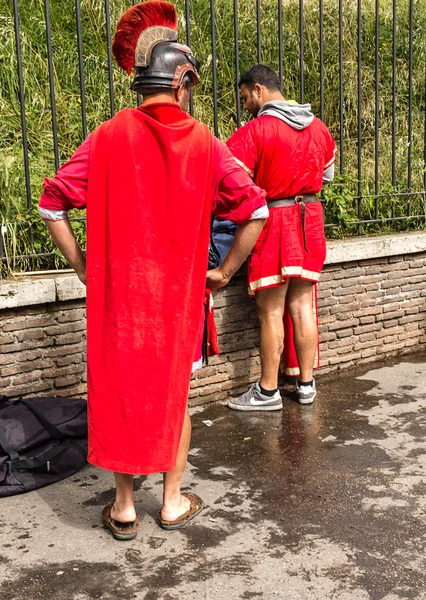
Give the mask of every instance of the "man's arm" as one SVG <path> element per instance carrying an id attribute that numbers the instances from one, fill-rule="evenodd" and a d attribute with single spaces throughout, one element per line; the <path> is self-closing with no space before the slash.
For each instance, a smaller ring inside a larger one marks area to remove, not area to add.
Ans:
<path id="1" fill-rule="evenodd" d="M 334 177 L 334 163 L 333 163 L 326 169 L 325 170 L 323 176 L 323 184 L 331 183 L 333 181 Z"/>
<path id="2" fill-rule="evenodd" d="M 85 285 L 86 283 L 86 259 L 81 249 L 76 240 L 69 219 L 68 218 L 61 220 L 52 220 L 44 219 L 49 232 L 54 242 L 69 264 L 75 271 L 81 282 Z"/>
<path id="3" fill-rule="evenodd" d="M 215 173 L 218 181 L 217 194 L 215 202 L 214 214 L 222 219 L 228 219 L 239 225 L 236 232 L 232 246 L 222 263 L 218 268 L 208 271 L 206 287 L 215 290 L 225 286 L 248 257 L 257 240 L 269 213 L 266 203 L 265 192 L 256 186 L 247 174 L 236 162 L 234 157 L 222 142 L 215 139 Z"/>
<path id="4" fill-rule="evenodd" d="M 242 265 L 249 255 L 259 236 L 264 225 L 266 219 L 258 219 L 249 221 L 238 227 L 235 236 L 233 245 L 222 263 L 218 268 L 211 270 L 207 272 L 207 281 L 206 286 L 213 291 L 225 286 L 236 272 Z"/>
<path id="5" fill-rule="evenodd" d="M 325 167 L 324 165 L 323 184 L 331 183 L 334 178 L 334 168 L 335 158 L 337 151 L 335 143 L 327 127 L 324 124 L 325 130 L 326 146 Z"/>
<path id="6" fill-rule="evenodd" d="M 68 210 L 75 208 L 85 208 L 89 167 L 91 140 L 90 134 L 72 156 L 58 171 L 54 178 L 45 178 L 43 185 L 44 190 L 39 202 L 38 212 L 43 219 L 54 242 L 69 264 L 76 272 L 81 282 L 86 284 L 86 260 L 82 250 L 76 240 L 67 215 Z"/>

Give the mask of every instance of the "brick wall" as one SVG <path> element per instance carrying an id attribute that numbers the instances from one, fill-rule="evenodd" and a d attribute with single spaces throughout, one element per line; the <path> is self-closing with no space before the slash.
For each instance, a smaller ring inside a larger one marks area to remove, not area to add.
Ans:
<path id="1" fill-rule="evenodd" d="M 400 353 L 410 352 L 426 342 L 426 252 L 404 256 L 364 260 L 326 266 L 320 283 L 319 306 L 323 373 Z M 85 345 L 84 300 L 43 304 L 32 308 L 3 310 L 0 315 L 0 393 L 15 396 L 42 393 L 65 395 L 83 395 L 85 391 Z M 191 405 L 216 400 L 222 400 L 246 390 L 249 384 L 258 379 L 260 371 L 258 344 L 259 335 L 255 302 L 247 297 L 244 273 L 240 273 L 228 287 L 215 295 L 216 315 L 221 355 L 210 359 L 209 365 L 194 375 L 190 392 Z"/>
<path id="2" fill-rule="evenodd" d="M 372 361 L 394 354 L 408 352 L 426 342 L 426 252 L 404 256 L 384 258 L 327 266 L 320 282 L 319 306 L 320 322 L 322 372 L 328 372 L 337 368 L 342 368 Z"/>
<path id="3" fill-rule="evenodd" d="M 85 343 L 85 310 L 84 301 L 74 302 L 50 303 L 30 308 L 5 310 L 0 313 L 0 393 L 13 397 L 38 394 L 71 396 L 80 396 L 86 394 Z"/>
<path id="4" fill-rule="evenodd" d="M 191 404 L 199 404 L 209 401 L 218 401 L 247 390 L 248 384 L 259 379 L 260 369 L 260 363 L 258 346 L 259 332 L 255 301 L 248 297 L 245 273 L 241 272 L 234 279 L 228 287 L 215 294 L 215 319 L 219 337 L 221 355 L 209 358 L 209 364 L 194 375 L 189 396 Z"/>

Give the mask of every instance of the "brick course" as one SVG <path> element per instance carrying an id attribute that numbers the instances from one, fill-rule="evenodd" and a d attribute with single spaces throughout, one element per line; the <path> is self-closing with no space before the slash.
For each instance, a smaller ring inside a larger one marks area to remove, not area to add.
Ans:
<path id="1" fill-rule="evenodd" d="M 387 356 L 415 351 L 422 344 L 426 344 L 426 289 L 423 283 L 426 276 L 426 252 L 404 256 L 375 259 L 326 266 L 319 287 L 319 305 L 322 373 L 370 362 Z M 80 396 L 85 394 L 86 386 L 85 357 L 85 308 L 83 300 L 52 303 L 26 308 L 4 310 L 0 315 L 0 393 L 13 397 L 37 394 Z M 222 355 L 210 359 L 209 364 L 193 376 L 189 397 L 192 405 L 225 399 L 242 392 L 259 377 L 260 363 L 258 347 L 259 333 L 255 302 L 247 296 L 244 272 L 240 272 L 227 289 L 215 294 L 216 318 Z"/>
<path id="2" fill-rule="evenodd" d="M 85 367 L 85 311 L 84 302 L 66 302 L 44 305 L 38 305 L 32 308 L 3 310 L 0 315 L 0 386 L 3 394 L 13 397 L 37 394 L 60 395 L 80 395 L 85 393 L 84 377 Z"/>
<path id="3" fill-rule="evenodd" d="M 321 281 L 318 288 L 323 308 L 333 301 L 333 308 L 325 319 L 320 311 L 320 329 L 327 331 L 333 330 L 340 339 L 332 341 L 321 336 L 322 365 L 321 372 L 325 373 L 339 368 L 344 368 L 351 363 L 360 364 L 371 361 L 374 357 L 382 358 L 383 354 L 392 355 L 413 351 L 423 342 L 426 328 L 426 304 L 420 296 L 426 277 L 426 258 L 423 252 L 418 254 L 360 261 L 357 267 L 342 270 L 346 279 L 340 285 L 324 290 Z M 348 311 L 349 306 L 346 302 L 346 290 L 363 286 L 364 291 L 356 294 L 352 299 L 360 305 L 354 312 Z M 352 340 L 354 353 L 348 353 L 346 341 Z M 325 271 L 326 277 L 331 274 L 326 266 Z M 336 319 L 330 323 L 330 316 Z M 330 355 L 330 350 L 336 354 Z"/>

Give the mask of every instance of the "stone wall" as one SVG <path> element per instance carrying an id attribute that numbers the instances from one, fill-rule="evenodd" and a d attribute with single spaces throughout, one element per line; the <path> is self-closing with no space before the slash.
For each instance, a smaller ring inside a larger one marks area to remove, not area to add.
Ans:
<path id="1" fill-rule="evenodd" d="M 414 255 L 366 260 L 338 265 L 327 266 L 320 284 L 319 305 L 322 372 L 377 360 L 389 355 L 410 351 L 426 341 L 426 287 L 424 283 L 426 276 L 426 252 Z"/>
<path id="2" fill-rule="evenodd" d="M 327 263 L 319 287 L 319 305 L 322 373 L 372 361 L 386 356 L 413 351 L 426 342 L 426 233 L 329 243 Z M 73 274 L 2 282 L 0 288 L 0 393 L 13 397 L 36 394 L 84 396 L 86 387 L 85 356 L 84 288 Z M 221 355 L 210 359 L 209 364 L 193 377 L 190 393 L 191 405 L 216 400 L 222 400 L 246 390 L 249 384 L 258 379 L 260 371 L 258 345 L 259 333 L 254 300 L 247 297 L 244 272 L 241 272 L 227 288 L 215 294 L 216 317 Z"/>
<path id="3" fill-rule="evenodd" d="M 28 308 L 2 311 L 0 318 L 0 393 L 10 396 L 33 395 L 47 395 L 80 396 L 86 394 L 85 343 L 85 312 L 84 301 L 74 302 L 63 302 L 44 304 Z"/>

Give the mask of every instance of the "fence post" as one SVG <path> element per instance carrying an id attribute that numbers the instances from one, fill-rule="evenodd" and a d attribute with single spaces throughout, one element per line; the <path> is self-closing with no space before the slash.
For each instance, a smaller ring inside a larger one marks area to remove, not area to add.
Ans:
<path id="1" fill-rule="evenodd" d="M 83 57 L 82 38 L 81 23 L 80 0 L 75 0 L 76 20 L 77 41 L 78 49 L 79 72 L 80 92 L 81 105 L 83 138 L 85 139 L 87 136 L 86 106 L 85 94 L 84 71 Z"/>
<path id="2" fill-rule="evenodd" d="M 211 33 L 212 63 L 212 78 L 213 98 L 214 120 L 214 134 L 218 137 L 218 118 L 217 95 L 217 81 L 216 48 L 216 41 L 215 18 L 215 0 L 210 0 Z"/>
<path id="3" fill-rule="evenodd" d="M 45 10 L 46 38 L 48 61 L 49 84 L 50 94 L 50 102 L 52 123 L 52 127 L 54 150 L 55 169 L 59 170 L 59 161 L 58 138 L 56 112 L 55 92 L 54 79 L 54 75 L 52 53 L 51 35 L 50 14 L 49 0 L 45 0 L 44 6 Z"/>
<path id="4" fill-rule="evenodd" d="M 283 91 L 283 25 L 282 4 L 282 0 L 278 0 L 278 31 L 279 47 L 278 45 L 279 53 L 279 76 L 281 94 Z"/>
<path id="5" fill-rule="evenodd" d="M 115 114 L 114 91 L 113 71 L 112 64 L 111 37 L 111 32 L 110 11 L 109 0 L 104 0 L 106 20 L 106 32 L 107 46 L 108 68 L 109 89 L 110 105 L 110 114 L 112 118 Z"/>
<path id="6" fill-rule="evenodd" d="M 27 208 L 30 214 L 32 213 L 31 190 L 29 165 L 28 144 L 25 106 L 25 97 L 23 77 L 22 62 L 20 39 L 20 28 L 18 6 L 18 0 L 13 0 L 14 23 L 15 31 L 16 53 L 18 72 L 19 98 L 20 104 L 20 112 L 22 135 L 23 152 L 25 176 L 26 190 Z"/>
<path id="7" fill-rule="evenodd" d="M 361 69 L 362 59 L 362 0 L 358 0 L 357 9 L 357 90 L 358 115 L 357 124 L 358 134 L 357 147 L 357 174 L 358 182 L 357 186 L 358 190 L 357 208 L 358 220 L 362 220 L 362 67 Z M 358 230 L 358 235 L 362 235 L 362 225 L 359 225 Z"/>
<path id="8" fill-rule="evenodd" d="M 239 42 L 238 19 L 238 0 L 234 0 L 234 41 L 235 63 L 235 87 L 236 105 L 236 109 L 237 127 L 239 128 L 241 124 L 240 92 L 238 82 L 240 78 L 239 59 Z"/>

